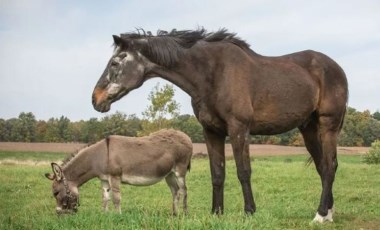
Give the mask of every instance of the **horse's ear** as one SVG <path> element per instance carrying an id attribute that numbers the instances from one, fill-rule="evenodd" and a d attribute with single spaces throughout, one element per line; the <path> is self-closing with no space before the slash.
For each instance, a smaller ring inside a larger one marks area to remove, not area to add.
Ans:
<path id="1" fill-rule="evenodd" d="M 114 43 L 115 45 L 120 47 L 121 46 L 124 44 L 124 40 L 120 37 L 116 35 L 113 35 Z"/>
<path id="2" fill-rule="evenodd" d="M 58 181 L 62 180 L 63 178 L 63 173 L 61 168 L 58 164 L 54 163 L 51 163 L 52 168 L 54 175 L 55 179 Z"/>

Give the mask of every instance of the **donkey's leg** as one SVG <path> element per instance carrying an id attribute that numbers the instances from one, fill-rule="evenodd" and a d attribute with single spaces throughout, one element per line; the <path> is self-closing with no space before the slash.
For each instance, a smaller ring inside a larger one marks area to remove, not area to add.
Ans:
<path id="1" fill-rule="evenodd" d="M 204 128 L 204 135 L 207 147 L 208 154 L 209 158 L 213 190 L 212 213 L 217 214 L 223 214 L 224 206 L 224 192 L 225 170 L 225 136 L 220 136 L 215 133 Z"/>
<path id="2" fill-rule="evenodd" d="M 173 215 L 177 215 L 178 213 L 178 207 L 180 196 L 179 191 L 179 187 L 177 181 L 177 179 L 174 173 L 169 173 L 171 174 L 167 175 L 165 179 L 171 191 L 172 195 L 172 200 L 173 198 L 172 205 L 172 213 Z"/>
<path id="3" fill-rule="evenodd" d="M 103 209 L 106 213 L 108 210 L 108 201 L 110 200 L 109 191 L 110 193 L 110 188 L 109 181 L 103 181 L 102 179 L 101 183 L 102 187 L 102 195 L 103 205 Z"/>
<path id="4" fill-rule="evenodd" d="M 110 182 L 111 182 L 112 197 L 113 203 L 115 207 L 115 208 L 121 215 L 121 204 L 120 206 L 121 197 L 120 190 L 121 178 L 117 176 L 111 176 Z"/>
<path id="5" fill-rule="evenodd" d="M 249 129 L 243 124 L 239 122 L 234 122 L 229 125 L 229 134 L 231 141 L 232 147 L 237 169 L 238 178 L 241 184 L 243 192 L 245 207 L 244 205 L 244 209 L 247 214 L 252 214 L 256 211 L 256 207 L 253 196 L 252 192 L 251 183 L 250 178 L 251 180 L 251 165 L 249 151 Z"/>
<path id="6" fill-rule="evenodd" d="M 179 188 L 179 192 L 182 196 L 183 200 L 183 210 L 186 215 L 188 213 L 187 206 L 187 189 L 186 185 L 185 176 L 179 175 L 177 175 L 177 181 Z"/>

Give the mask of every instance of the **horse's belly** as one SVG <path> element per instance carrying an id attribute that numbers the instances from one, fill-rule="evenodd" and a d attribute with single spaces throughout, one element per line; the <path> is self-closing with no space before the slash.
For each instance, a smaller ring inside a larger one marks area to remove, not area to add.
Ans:
<path id="1" fill-rule="evenodd" d="M 307 120 L 307 117 L 296 119 L 290 118 L 292 119 L 270 119 L 272 120 L 256 118 L 252 125 L 251 126 L 250 130 L 252 135 L 271 135 L 283 133 L 293 129 L 294 128 L 296 128 L 302 124 Z"/>
<path id="2" fill-rule="evenodd" d="M 290 130 L 298 127 L 306 122 L 310 119 L 311 114 L 315 111 L 315 107 L 311 103 L 307 105 L 300 106 L 296 109 L 292 108 L 288 109 L 282 106 L 278 106 L 282 109 L 276 110 L 265 109 L 255 112 L 253 116 L 253 121 L 250 128 L 251 130 L 251 134 L 262 135 L 270 135 L 283 133 Z"/>

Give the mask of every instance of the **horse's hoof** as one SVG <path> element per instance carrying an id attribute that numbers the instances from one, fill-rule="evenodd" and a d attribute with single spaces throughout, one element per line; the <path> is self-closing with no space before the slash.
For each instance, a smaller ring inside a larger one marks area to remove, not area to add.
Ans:
<path id="1" fill-rule="evenodd" d="M 217 215 L 218 216 L 223 215 L 223 210 L 220 208 L 216 208 L 218 209 L 214 209 L 212 210 L 212 214 Z"/>
<path id="2" fill-rule="evenodd" d="M 318 223 L 318 224 L 322 224 L 326 222 L 333 222 L 333 218 L 332 217 L 333 213 L 333 209 L 329 209 L 328 212 L 329 213 L 325 216 L 321 216 L 317 211 L 315 218 L 312 220 L 311 224 Z"/>
<path id="3" fill-rule="evenodd" d="M 245 213 L 247 215 L 253 215 L 254 214 L 256 210 L 254 209 L 249 209 L 247 210 L 246 208 Z"/>

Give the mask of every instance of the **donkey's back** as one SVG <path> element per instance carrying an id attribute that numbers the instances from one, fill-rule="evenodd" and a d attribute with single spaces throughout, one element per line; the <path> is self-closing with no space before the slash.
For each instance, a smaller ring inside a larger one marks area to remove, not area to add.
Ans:
<path id="1" fill-rule="evenodd" d="M 190 138 L 182 132 L 170 129 L 164 129 L 145 137 L 110 136 L 108 141 L 109 149 L 109 173 L 115 175 L 122 174 L 123 182 L 131 184 L 139 183 L 139 181 L 128 181 L 138 177 L 153 178 L 163 178 L 172 171 L 184 175 L 190 163 L 192 152 L 192 143 Z M 141 185 L 148 185 L 149 183 Z"/>
<path id="2" fill-rule="evenodd" d="M 104 208 L 107 209 L 108 195 L 109 188 L 111 187 L 115 206 L 120 212 L 120 197 L 119 188 L 120 182 L 128 184 L 141 186 L 154 184 L 160 181 L 164 178 L 171 190 L 173 197 L 173 214 L 177 213 L 179 199 L 181 193 L 183 197 L 184 212 L 187 212 L 187 190 L 185 180 L 186 173 L 190 168 L 190 164 L 192 153 L 192 143 L 190 138 L 182 132 L 170 129 L 164 129 L 145 137 L 128 137 L 112 135 L 108 137 L 106 141 L 108 146 L 108 173 L 102 181 L 104 192 L 103 196 L 104 204 Z"/>

